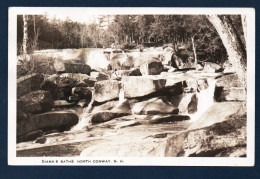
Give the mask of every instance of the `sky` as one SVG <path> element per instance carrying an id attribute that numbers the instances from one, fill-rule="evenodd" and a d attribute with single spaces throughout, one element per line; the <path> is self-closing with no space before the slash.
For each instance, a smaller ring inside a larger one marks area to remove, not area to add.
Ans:
<path id="1" fill-rule="evenodd" d="M 52 18 L 56 17 L 56 19 L 65 20 L 68 18 L 72 20 L 72 21 L 76 21 L 82 23 L 92 23 L 97 21 L 97 15 L 86 12 L 86 10 L 77 10 L 73 9 L 59 10 L 52 10 L 52 9 L 47 11 L 43 14 L 46 14 L 48 18 L 52 19 Z"/>

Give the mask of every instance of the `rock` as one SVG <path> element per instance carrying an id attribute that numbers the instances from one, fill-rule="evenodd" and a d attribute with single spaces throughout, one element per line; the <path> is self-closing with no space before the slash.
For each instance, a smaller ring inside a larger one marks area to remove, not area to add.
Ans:
<path id="1" fill-rule="evenodd" d="M 190 117 L 186 115 L 176 115 L 173 114 L 169 115 L 156 115 L 152 116 L 150 120 L 149 121 L 150 124 L 154 124 L 169 123 L 173 122 L 186 120 L 190 120 Z"/>
<path id="2" fill-rule="evenodd" d="M 185 86 L 186 86 L 184 90 L 187 93 L 191 93 L 207 89 L 208 88 L 208 84 L 207 79 L 198 79 L 188 78 L 190 79 L 186 79 L 185 82 Z"/>
<path id="3" fill-rule="evenodd" d="M 56 80 L 55 82 L 47 80 L 42 83 L 44 84 L 42 84 L 40 89 L 46 91 L 48 91 L 50 94 L 53 100 L 59 99 L 60 98 L 59 96 L 60 88 L 59 90 L 57 83 L 56 85 Z"/>
<path id="4" fill-rule="evenodd" d="M 119 101 L 118 102 L 110 111 L 112 112 L 121 113 L 127 114 L 131 114 L 131 101 L 130 101 L 126 99 L 127 100 L 121 101 L 123 102 Z"/>
<path id="5" fill-rule="evenodd" d="M 226 60 L 223 65 L 224 70 L 222 71 L 225 73 L 235 73 L 236 71 L 233 67 L 231 63 L 227 60 Z"/>
<path id="6" fill-rule="evenodd" d="M 76 95 L 69 96 L 67 100 L 67 101 L 72 103 L 75 102 L 77 103 L 80 99 L 79 95 L 75 94 Z"/>
<path id="7" fill-rule="evenodd" d="M 172 67 L 167 71 L 169 72 L 173 72 L 177 71 L 177 69 Z"/>
<path id="8" fill-rule="evenodd" d="M 222 67 L 221 69 L 221 66 L 215 63 L 209 62 L 205 62 L 203 71 L 209 73 L 213 73 L 221 71 Z"/>
<path id="9" fill-rule="evenodd" d="M 94 71 L 90 73 L 90 77 L 94 78 L 98 81 L 107 80 L 109 79 L 109 76 L 101 72 Z"/>
<path id="10" fill-rule="evenodd" d="M 205 90 L 209 87 L 208 82 L 206 79 L 198 79 L 197 81 L 198 91 L 200 91 Z"/>
<path id="11" fill-rule="evenodd" d="M 246 93 L 245 89 L 242 87 L 231 87 L 227 89 L 223 89 L 221 93 L 219 99 L 218 97 L 217 101 L 245 101 L 247 96 Z"/>
<path id="12" fill-rule="evenodd" d="M 43 75 L 34 73 L 34 74 L 29 75 L 22 77 L 17 80 L 17 95 L 18 99 L 19 97 L 29 93 L 33 91 L 39 90 L 41 88 L 41 84 L 42 84 L 44 80 L 44 76 Z"/>
<path id="13" fill-rule="evenodd" d="M 58 83 L 61 83 L 61 85 L 63 81 L 70 81 L 74 82 L 72 84 L 74 83 L 73 87 L 79 86 L 83 87 L 83 86 L 79 84 L 84 83 L 88 84 L 84 87 L 93 87 L 95 83 L 98 80 L 94 77 L 92 77 L 86 74 L 69 73 L 63 73 L 65 74 L 60 75 L 58 79 Z"/>
<path id="14" fill-rule="evenodd" d="M 95 113 L 104 111 L 113 109 L 118 103 L 118 101 L 109 101 L 105 103 L 97 106 L 94 106 L 92 110 L 91 109 L 91 113 Z"/>
<path id="15" fill-rule="evenodd" d="M 222 102 L 220 103 L 215 103 L 200 116 L 189 128 L 189 130 L 190 130 L 207 127 L 212 125 L 216 123 L 225 121 L 227 117 L 233 114 L 239 114 L 239 113 L 243 107 L 243 103 L 241 102 Z M 226 110 L 223 110 L 224 109 Z"/>
<path id="16" fill-rule="evenodd" d="M 53 82 L 55 85 L 57 82 L 57 80 L 59 76 L 58 74 L 54 74 L 50 75 L 46 74 L 44 76 L 44 82 L 48 81 L 49 82 Z"/>
<path id="17" fill-rule="evenodd" d="M 79 63 L 74 63 L 63 61 L 55 61 L 54 63 L 54 67 L 57 72 L 60 73 L 76 73 L 89 74 L 91 70 L 90 66 L 85 64 Z"/>
<path id="18" fill-rule="evenodd" d="M 18 105 L 21 105 L 21 103 L 19 104 L 18 102 L 17 107 L 17 122 L 21 121 L 26 120 L 32 116 L 32 115 L 21 110 L 22 107 Z"/>
<path id="19" fill-rule="evenodd" d="M 164 68 L 162 64 L 159 60 L 151 59 L 153 60 L 148 60 L 143 63 L 140 67 L 141 74 L 144 75 L 158 75 L 162 72 Z"/>
<path id="20" fill-rule="evenodd" d="M 85 99 L 81 99 L 78 103 L 77 105 L 81 107 L 86 107 L 89 103 L 91 101 L 89 101 Z"/>
<path id="21" fill-rule="evenodd" d="M 20 64 L 17 63 L 17 78 L 19 78 L 28 74 L 28 70 L 24 69 L 24 65 Z"/>
<path id="22" fill-rule="evenodd" d="M 196 92 L 197 90 L 198 85 L 197 84 L 197 80 L 195 79 L 190 78 L 184 81 L 186 82 L 185 92 L 188 93 Z"/>
<path id="23" fill-rule="evenodd" d="M 18 109 L 19 109 L 25 112 L 35 114 L 48 111 L 49 110 L 53 107 L 53 101 L 51 96 L 49 92 L 40 90 L 38 91 L 34 91 L 26 95 L 21 97 L 18 101 Z"/>
<path id="24" fill-rule="evenodd" d="M 150 94 L 164 88 L 166 83 L 166 80 L 164 79 L 155 79 L 143 77 L 138 77 L 132 76 L 130 77 L 123 77 L 121 81 L 123 88 L 124 92 L 124 96 L 127 98 L 131 98 L 140 97 Z"/>
<path id="25" fill-rule="evenodd" d="M 167 47 L 163 50 L 165 51 L 169 51 L 172 52 L 173 50 L 173 48 L 171 47 Z"/>
<path id="26" fill-rule="evenodd" d="M 224 75 L 217 79 L 216 80 L 216 86 L 218 87 L 222 87 L 226 89 L 230 88 L 231 87 L 242 87 L 242 84 L 239 79 L 237 75 L 238 74 L 226 74 L 228 75 Z"/>
<path id="27" fill-rule="evenodd" d="M 176 114 L 180 111 L 177 108 L 165 102 L 160 98 L 153 98 L 146 101 L 144 101 L 134 104 L 132 108 L 132 113 L 135 114 Z"/>
<path id="28" fill-rule="evenodd" d="M 119 82 L 115 80 L 103 80 L 105 81 L 100 81 L 95 83 L 94 90 L 95 88 L 94 93 L 93 98 L 94 96 L 95 101 L 99 102 L 103 102 L 118 98 L 119 96 Z"/>
<path id="29" fill-rule="evenodd" d="M 135 67 L 135 62 L 133 57 L 131 56 L 127 56 L 127 60 L 122 63 L 121 66 L 122 68 L 120 69 L 125 70 L 129 70 Z"/>
<path id="30" fill-rule="evenodd" d="M 42 136 L 42 130 L 38 130 L 36 131 L 30 132 L 28 133 L 17 137 L 17 143 L 28 141 L 30 141 L 34 140 L 38 137 Z"/>
<path id="31" fill-rule="evenodd" d="M 141 76 L 142 75 L 139 68 L 133 68 L 129 70 L 119 70 L 115 72 L 115 76 L 117 77 L 132 76 Z"/>
<path id="32" fill-rule="evenodd" d="M 36 143 L 44 144 L 47 140 L 46 137 L 39 137 L 35 140 L 35 144 Z"/>
<path id="33" fill-rule="evenodd" d="M 30 132 L 38 130 L 47 131 L 56 129 L 61 131 L 66 130 L 67 130 L 74 125 L 78 123 L 79 118 L 78 117 L 75 113 L 70 112 L 56 111 L 51 111 L 53 112 L 49 112 L 36 115 L 34 117 L 30 118 L 26 121 L 22 121 L 17 124 L 17 134 L 18 136 L 23 135 Z"/>
<path id="34" fill-rule="evenodd" d="M 165 156 L 168 157 L 229 157 L 234 155 L 234 150 L 240 149 L 240 155 L 236 151 L 237 156 L 244 157 L 247 155 L 243 151 L 243 149 L 246 149 L 246 142 L 247 144 L 246 135 L 246 119 L 244 118 L 236 119 L 232 118 L 225 121 L 214 124 L 208 127 L 192 130 L 178 134 L 168 139 L 165 150 Z"/>
<path id="35" fill-rule="evenodd" d="M 123 66 L 122 64 L 128 61 L 128 58 L 126 54 L 118 53 L 114 54 L 112 54 L 111 57 L 110 64 L 110 68 L 114 71 L 126 69 L 127 70 L 131 68 L 132 67 Z"/>
<path id="36" fill-rule="evenodd" d="M 197 64 L 196 66 L 196 70 L 200 71 L 203 70 L 203 66 L 201 64 Z"/>
<path id="37" fill-rule="evenodd" d="M 122 113 L 118 113 L 114 112 L 105 111 L 103 112 L 99 112 L 93 115 L 91 119 L 91 122 L 95 124 L 96 123 L 100 123 L 105 122 L 111 120 L 115 118 L 121 117 L 129 114 Z"/>
<path id="38" fill-rule="evenodd" d="M 72 94 L 74 95 L 78 95 L 80 99 L 86 99 L 90 101 L 92 97 L 92 93 L 91 89 L 90 91 L 88 87 L 75 87 L 73 88 L 72 89 Z"/>

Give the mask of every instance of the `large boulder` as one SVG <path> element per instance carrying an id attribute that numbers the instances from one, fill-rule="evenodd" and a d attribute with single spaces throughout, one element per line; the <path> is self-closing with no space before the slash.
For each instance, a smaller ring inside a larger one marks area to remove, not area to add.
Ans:
<path id="1" fill-rule="evenodd" d="M 54 66 L 55 70 L 59 73 L 76 73 L 89 74 L 91 70 L 90 66 L 85 64 L 79 63 L 74 63 L 63 61 L 55 61 Z"/>
<path id="2" fill-rule="evenodd" d="M 55 96 L 58 90 L 57 87 L 58 89 L 58 85 L 56 84 L 56 80 L 55 82 L 47 80 L 48 81 L 44 81 L 42 84 L 40 89 L 45 91 L 49 91 L 53 97 L 54 99 L 55 97 Z"/>
<path id="3" fill-rule="evenodd" d="M 246 133 L 246 119 L 243 117 L 228 118 L 231 118 L 225 121 L 214 124 L 208 127 L 192 130 L 178 134 L 168 139 L 165 150 L 165 156 L 168 157 L 246 157 L 247 134 Z"/>
<path id="4" fill-rule="evenodd" d="M 139 68 L 133 68 L 129 70 L 119 70 L 115 72 L 114 71 L 114 76 L 118 77 L 131 76 L 141 76 L 142 75 Z"/>
<path id="5" fill-rule="evenodd" d="M 99 112 L 95 114 L 91 117 L 91 122 L 95 124 L 96 123 L 100 123 L 108 121 L 113 119 L 116 118 L 124 116 L 129 115 L 128 113 L 122 113 L 114 112 L 106 111 L 102 111 L 104 112 Z"/>
<path id="6" fill-rule="evenodd" d="M 143 63 L 140 67 L 141 74 L 144 75 L 159 75 L 164 69 L 164 68 L 161 61 L 154 59 L 150 59 L 152 60 L 148 60 Z"/>
<path id="7" fill-rule="evenodd" d="M 85 86 L 84 87 L 93 87 L 95 83 L 98 80 L 95 77 L 87 75 L 87 74 L 68 73 L 63 73 L 65 74 L 61 74 L 58 78 L 59 83 L 62 83 L 62 81 L 73 81 L 74 85 L 73 87 L 78 86 L 79 86 L 83 87 L 82 84 L 83 83 L 85 83 Z"/>
<path id="8" fill-rule="evenodd" d="M 171 105 L 166 103 L 166 102 L 161 99 L 163 98 L 153 98 L 146 101 L 138 102 L 140 103 L 135 103 L 132 108 L 132 113 L 137 114 L 176 114 L 179 112 L 178 108 L 175 107 Z"/>
<path id="9" fill-rule="evenodd" d="M 53 106 L 53 100 L 49 92 L 40 90 L 38 91 L 34 91 L 28 94 L 21 97 L 17 102 L 18 104 L 17 103 L 18 110 L 21 110 L 28 113 L 36 114 L 50 110 Z"/>
<path id="10" fill-rule="evenodd" d="M 245 101 L 247 96 L 246 93 L 245 88 L 241 87 L 231 87 L 227 89 L 222 89 L 222 90 L 219 97 L 215 100 L 220 101 Z"/>
<path id="11" fill-rule="evenodd" d="M 44 76 L 43 75 L 34 73 L 34 74 L 29 75 L 22 77 L 17 80 L 17 95 L 18 99 L 19 97 L 29 93 L 33 91 L 39 90 L 41 88 L 41 84 L 42 84 L 44 80 Z"/>
<path id="12" fill-rule="evenodd" d="M 75 87 L 73 88 L 72 89 L 72 95 L 78 95 L 80 99 L 86 99 L 90 101 L 92 97 L 92 91 L 88 88 L 90 87 Z"/>
<path id="13" fill-rule="evenodd" d="M 17 137 L 17 143 L 28 141 L 30 141 L 34 140 L 39 137 L 42 136 L 43 133 L 42 130 L 36 130 L 38 131 L 33 131 L 23 135 Z"/>
<path id="14" fill-rule="evenodd" d="M 118 98 L 119 96 L 119 90 L 120 92 L 119 86 L 119 82 L 115 80 L 103 80 L 105 81 L 100 81 L 95 83 L 94 90 L 94 94 L 93 96 L 95 101 L 99 102 L 103 102 Z"/>
<path id="15" fill-rule="evenodd" d="M 108 80 L 109 78 L 110 77 L 106 74 L 101 72 L 95 71 L 93 71 L 90 73 L 90 77 L 94 78 L 98 81 Z"/>
<path id="16" fill-rule="evenodd" d="M 127 98 L 131 98 L 140 97 L 150 94 L 164 88 L 166 83 L 166 79 L 158 79 L 148 78 L 141 76 L 140 77 L 136 76 L 127 77 L 123 77 L 121 81 L 123 88 L 124 92 L 124 96 Z"/>
<path id="17" fill-rule="evenodd" d="M 224 75 L 219 78 L 216 79 L 216 86 L 218 87 L 222 87 L 226 89 L 230 88 L 231 87 L 242 87 L 242 84 L 238 77 L 238 75 L 234 73 L 230 74 L 228 74 Z"/>
<path id="18" fill-rule="evenodd" d="M 111 56 L 110 65 L 110 69 L 114 70 L 112 71 L 123 70 L 127 70 L 133 67 L 134 66 L 130 66 L 126 63 L 128 60 L 128 56 L 126 54 L 120 53 L 113 53 Z"/>
<path id="19" fill-rule="evenodd" d="M 166 123 L 170 123 L 178 121 L 181 121 L 190 120 L 190 117 L 186 115 L 177 115 L 173 114 L 163 115 L 158 114 L 160 115 L 155 115 L 151 117 L 148 123 L 151 124 L 157 124 Z"/>
<path id="20" fill-rule="evenodd" d="M 78 123 L 79 118 L 78 118 L 77 114 L 71 112 L 55 111 L 51 111 L 53 112 L 49 112 L 36 115 L 32 117 L 25 121 L 22 121 L 17 124 L 17 135 L 20 136 L 26 134 L 30 132 L 39 130 L 46 131 L 54 130 L 56 129 L 61 131 L 68 130 L 74 125 Z"/>

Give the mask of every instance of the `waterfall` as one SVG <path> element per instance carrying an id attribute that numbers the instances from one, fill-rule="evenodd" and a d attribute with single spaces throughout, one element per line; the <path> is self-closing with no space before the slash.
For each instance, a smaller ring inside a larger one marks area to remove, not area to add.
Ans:
<path id="1" fill-rule="evenodd" d="M 87 56 L 87 60 L 86 58 L 87 63 L 91 68 L 92 69 L 107 69 L 107 67 L 109 64 L 109 62 L 105 54 L 103 54 L 103 50 L 99 49 L 93 49 L 95 50 L 91 50 Z"/>
<path id="2" fill-rule="evenodd" d="M 209 78 L 207 79 L 208 87 L 205 89 L 201 90 L 201 91 L 196 93 L 198 100 L 197 108 L 197 112 L 193 114 L 189 114 L 191 118 L 191 120 L 196 120 L 210 107 L 214 104 L 214 96 L 216 80 L 211 78 Z"/>
<path id="3" fill-rule="evenodd" d="M 80 116 L 79 122 L 74 126 L 71 128 L 71 132 L 72 131 L 82 130 L 90 124 L 91 117 L 90 114 L 89 114 L 93 106 L 94 100 L 95 102 L 94 93 L 94 89 L 92 92 L 92 98 L 90 102 L 86 108 L 84 110 L 82 114 L 82 116 Z"/>
<path id="4" fill-rule="evenodd" d="M 121 87 L 119 94 L 119 104 L 122 104 L 125 100 L 124 95 L 124 91 Z"/>

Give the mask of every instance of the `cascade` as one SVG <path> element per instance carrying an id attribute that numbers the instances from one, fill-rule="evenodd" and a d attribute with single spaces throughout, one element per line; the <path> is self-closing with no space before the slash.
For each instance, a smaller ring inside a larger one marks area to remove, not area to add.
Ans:
<path id="1" fill-rule="evenodd" d="M 198 101 L 197 108 L 197 112 L 196 112 L 193 114 L 189 114 L 189 117 L 190 115 L 192 121 L 194 121 L 198 119 L 206 110 L 214 104 L 214 94 L 215 90 L 216 80 L 211 78 L 207 78 L 208 88 L 201 90 L 198 92 L 196 92 L 197 97 Z"/>

